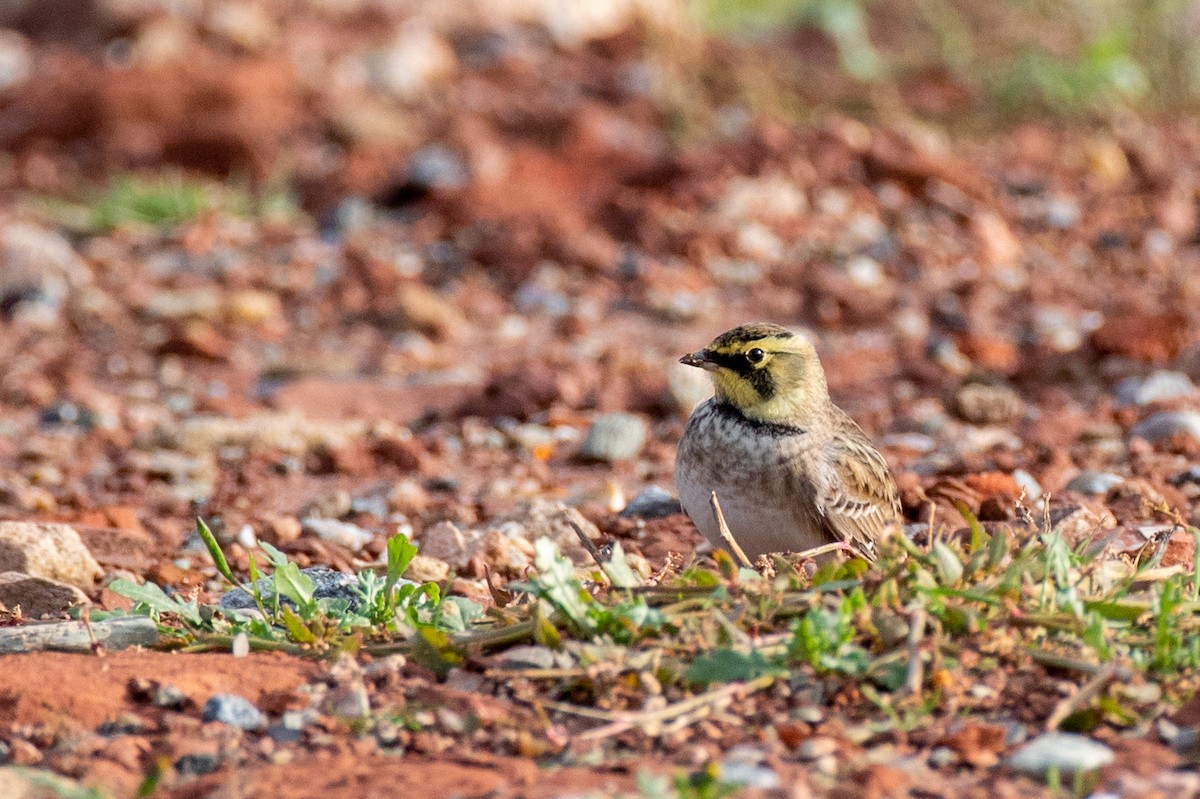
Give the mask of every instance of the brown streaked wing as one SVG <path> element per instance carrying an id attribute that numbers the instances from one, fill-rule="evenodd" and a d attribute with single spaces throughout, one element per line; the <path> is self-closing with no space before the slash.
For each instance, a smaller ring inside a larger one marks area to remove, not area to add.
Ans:
<path id="1" fill-rule="evenodd" d="M 869 560 L 874 560 L 876 543 L 882 536 L 887 526 L 899 520 L 901 511 L 896 487 L 886 462 L 858 427 L 854 425 L 829 443 L 826 453 L 827 461 L 817 498 L 817 508 L 831 537 L 848 543 Z"/>

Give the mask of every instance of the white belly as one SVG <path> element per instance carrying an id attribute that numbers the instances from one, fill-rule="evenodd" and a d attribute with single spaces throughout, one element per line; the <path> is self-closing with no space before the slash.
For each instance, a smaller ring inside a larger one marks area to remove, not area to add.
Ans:
<path id="1" fill-rule="evenodd" d="M 750 436 L 744 426 L 712 414 L 711 408 L 700 406 L 681 442 L 676 468 L 676 480 L 682 507 L 703 535 L 715 546 L 725 548 L 711 504 L 711 492 L 716 492 L 724 518 L 734 539 L 750 559 L 772 552 L 801 551 L 828 543 L 816 520 L 814 489 L 791 465 L 817 444 L 806 435 L 786 436 Z"/>
<path id="2" fill-rule="evenodd" d="M 708 489 L 694 484 L 686 489 L 681 487 L 680 495 L 682 507 L 706 539 L 716 547 L 727 548 L 720 534 L 718 525 L 711 506 L 710 491 L 716 491 L 726 523 L 735 541 L 752 560 L 763 554 L 778 552 L 807 550 L 826 543 L 825 537 L 811 525 L 802 523 L 786 504 L 786 497 L 764 497 L 749 501 L 738 487 L 717 485 Z"/>

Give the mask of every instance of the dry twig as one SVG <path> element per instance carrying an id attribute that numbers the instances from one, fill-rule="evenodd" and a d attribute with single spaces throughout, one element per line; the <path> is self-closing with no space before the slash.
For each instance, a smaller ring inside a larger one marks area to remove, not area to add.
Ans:
<path id="1" fill-rule="evenodd" d="M 745 683 L 731 683 L 658 709 L 633 712 L 612 712 L 552 701 L 543 701 L 539 703 L 545 708 L 583 717 L 609 722 L 573 737 L 576 742 L 591 742 L 615 736 L 635 728 L 661 729 L 660 725 L 673 721 L 672 728 L 677 729 L 709 716 L 732 701 L 749 695 L 770 686 L 778 678 L 768 675 Z"/>
<path id="2" fill-rule="evenodd" d="M 753 568 L 753 564 L 732 536 L 725 520 L 716 492 L 712 491 L 710 500 L 715 516 L 720 534 L 727 548 L 738 562 L 739 566 L 746 568 Z"/>
<path id="3" fill-rule="evenodd" d="M 907 667 L 905 685 L 907 692 L 911 694 L 919 694 L 923 685 L 924 671 L 921 655 L 920 645 L 924 637 L 927 615 L 925 608 L 919 606 L 911 615 L 907 645 L 908 663 Z"/>
<path id="4" fill-rule="evenodd" d="M 1046 731 L 1055 731 L 1065 719 L 1088 704 L 1106 688 L 1111 681 L 1118 677 L 1120 670 L 1115 664 L 1108 664 L 1097 672 L 1073 694 L 1059 702 L 1045 722 Z"/>

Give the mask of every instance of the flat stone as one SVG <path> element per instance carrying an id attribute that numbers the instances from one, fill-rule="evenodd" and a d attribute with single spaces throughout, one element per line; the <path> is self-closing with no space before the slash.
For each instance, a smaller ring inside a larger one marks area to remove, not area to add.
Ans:
<path id="1" fill-rule="evenodd" d="M 581 453 L 585 458 L 608 462 L 631 460 L 639 455 L 645 443 L 648 433 L 648 425 L 641 416 L 625 412 L 614 412 L 598 415 L 594 420 L 581 448 Z"/>
<path id="2" fill-rule="evenodd" d="M 57 616 L 67 611 L 70 607 L 89 604 L 89 598 L 76 587 L 42 577 L 36 577 L 20 572 L 0 572 L 0 604 L 12 610 L 19 606 L 24 616 L 35 619 L 47 616 Z"/>
<path id="3" fill-rule="evenodd" d="M 1023 746 L 1009 758 L 1008 763 L 1013 769 L 1024 774 L 1041 777 L 1054 768 L 1063 775 L 1094 771 L 1114 761 L 1114 751 L 1105 745 L 1076 733 L 1044 733 Z"/>
<path id="4" fill-rule="evenodd" d="M 343 599 L 347 601 L 351 610 L 356 610 L 361 599 L 354 589 L 358 584 L 358 578 L 353 575 L 335 571 L 323 566 L 316 566 L 302 569 L 301 573 L 309 577 L 314 582 L 314 598 L 318 600 L 323 599 Z M 234 588 L 223 595 L 219 601 L 219 607 L 236 610 L 256 610 L 253 595 L 241 588 Z M 259 579 L 257 583 L 258 590 L 265 597 L 271 595 L 274 577 L 268 576 Z M 281 596 L 281 601 L 290 604 L 290 600 Z M 410 582 L 401 579 L 400 584 Z"/>
<path id="5" fill-rule="evenodd" d="M 640 491 L 621 511 L 619 515 L 626 518 L 633 518 L 654 519 L 677 514 L 682 512 L 680 501 L 675 495 L 659 486 L 655 485 L 650 485 Z"/>
<path id="6" fill-rule="evenodd" d="M 1197 395 L 1197 387 L 1186 374 L 1179 372 L 1160 370 L 1144 377 L 1138 376 L 1125 379 L 1116 388 L 1117 398 L 1121 404 L 1143 406 L 1158 402 L 1164 402 Z"/>
<path id="7" fill-rule="evenodd" d="M 14 627 L 0 628 L 0 654 L 11 654 L 44 650 L 91 653 L 96 643 L 102 644 L 106 651 L 115 651 L 135 646 L 152 646 L 158 643 L 159 635 L 157 624 L 147 616 L 130 616 L 101 621 L 93 621 L 88 625 L 78 621 L 69 621 L 50 623 L 29 623 Z"/>
<path id="8" fill-rule="evenodd" d="M 68 584 L 83 589 L 90 589 L 102 573 L 101 568 L 84 544 L 75 530 L 65 524 L 6 521 L 0 523 L 0 572 L 18 572 Z"/>
<path id="9" fill-rule="evenodd" d="M 354 552 L 362 550 L 374 537 L 372 533 L 354 524 L 333 519 L 317 518 L 308 518 L 301 521 L 303 531 L 317 536 L 325 541 L 343 546 Z"/>
<path id="10" fill-rule="evenodd" d="M 215 694 L 205 704 L 202 711 L 202 720 L 206 722 L 216 721 L 245 730 L 255 730 L 265 728 L 267 721 L 265 715 L 250 701 L 236 694 Z"/>
<path id="11" fill-rule="evenodd" d="M 1089 470 L 1082 472 L 1066 484 L 1066 490 L 1089 495 L 1100 495 L 1105 494 L 1113 488 L 1125 482 L 1125 478 L 1117 474 Z"/>
<path id="12" fill-rule="evenodd" d="M 1134 425 L 1130 432 L 1131 436 L 1141 438 L 1152 443 L 1158 442 L 1179 434 L 1185 434 L 1200 441 L 1200 412 L 1190 411 L 1168 411 L 1153 414 Z"/>

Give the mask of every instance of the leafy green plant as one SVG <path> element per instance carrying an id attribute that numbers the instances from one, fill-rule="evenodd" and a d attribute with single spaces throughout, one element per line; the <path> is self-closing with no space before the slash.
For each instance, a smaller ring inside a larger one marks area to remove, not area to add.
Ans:
<path id="1" fill-rule="evenodd" d="M 386 571 L 382 577 L 371 571 L 359 572 L 353 591 L 358 601 L 345 597 L 318 597 L 313 579 L 272 545 L 260 541 L 272 573 L 261 578 L 257 561 L 251 552 L 249 559 L 249 583 L 236 578 L 216 538 L 202 518 L 197 520 L 197 533 L 207 548 L 220 575 L 253 598 L 256 613 L 220 608 L 203 608 L 194 601 L 169 596 L 154 583 L 137 584 L 122 578 L 113 582 L 109 588 L 137 602 L 137 608 L 154 616 L 171 634 L 203 644 L 205 640 L 221 640 L 238 633 L 248 634 L 254 645 L 296 645 L 323 651 L 357 645 L 363 638 L 389 640 L 399 637 L 419 637 L 430 632 L 463 632 L 482 614 L 480 606 L 461 597 L 444 597 L 436 583 L 413 583 L 402 578 L 418 548 L 400 534 L 387 540 Z M 426 634 L 426 642 L 435 641 Z"/>

